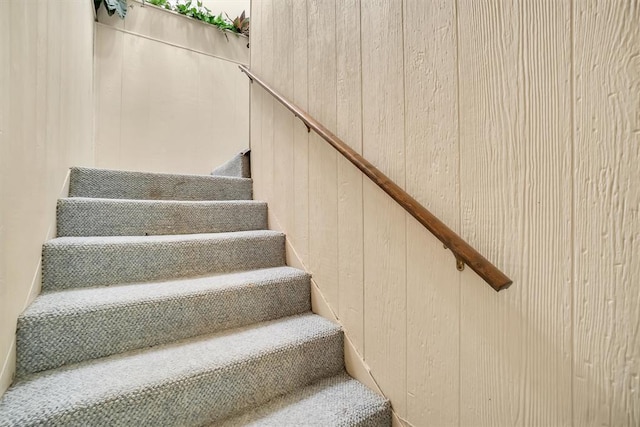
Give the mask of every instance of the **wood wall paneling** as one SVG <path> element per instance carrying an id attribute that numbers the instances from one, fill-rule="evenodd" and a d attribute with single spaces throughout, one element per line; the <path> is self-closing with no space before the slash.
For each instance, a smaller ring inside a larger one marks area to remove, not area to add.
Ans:
<path id="1" fill-rule="evenodd" d="M 292 196 L 294 189 L 294 117 L 284 106 L 276 102 L 274 106 L 274 165 L 273 169 L 274 177 L 274 203 L 272 208 L 283 230 L 288 233 L 294 231 L 294 200 Z M 274 74 L 273 83 L 279 92 L 291 100 L 294 91 L 293 44 L 294 33 L 292 25 L 274 25 L 274 53 L 273 58 L 278 58 L 278 62 L 273 67 L 278 70 Z M 273 3 L 273 14 L 285 22 L 293 22 L 292 0 L 282 0 Z"/>
<path id="2" fill-rule="evenodd" d="M 269 96 L 265 94 L 262 88 L 255 84 L 250 84 L 250 137 L 251 159 L 250 163 L 253 182 L 253 197 L 257 200 L 264 200 L 264 184 L 262 178 L 262 159 L 264 155 L 262 145 L 262 114 L 263 96 Z M 263 55 L 262 40 L 262 36 L 256 36 L 251 40 L 250 59 L 250 65 L 253 70 L 261 73 L 263 69 L 262 60 Z M 255 1 L 251 3 L 251 31 L 258 35 L 262 34 L 262 3 Z"/>
<path id="3" fill-rule="evenodd" d="M 465 271 L 461 305 L 460 360 L 462 425 L 569 425 L 571 421 L 571 326 L 570 321 L 571 299 L 571 151 L 570 72 L 570 11 L 568 2 L 522 1 L 512 3 L 461 1 L 459 5 L 460 169 L 462 222 L 461 235 L 514 278 L 515 287 L 497 295 L 471 273 Z"/>
<path id="4" fill-rule="evenodd" d="M 337 206 L 338 202 L 337 179 L 337 152 L 316 134 L 311 132 L 309 139 L 309 266 L 316 282 L 335 312 L 339 312 L 338 271 Z M 309 112 L 320 120 L 330 129 L 336 130 L 336 78 L 337 74 L 336 55 L 336 0 L 308 0 L 308 29 L 309 35 L 308 56 Z"/>
<path id="5" fill-rule="evenodd" d="M 308 265 L 309 250 L 309 135 L 305 125 L 298 120 L 294 120 L 294 190 L 293 194 L 294 204 L 294 223 L 292 231 L 289 236 L 300 258 Z M 307 20 L 307 1 L 293 1 L 293 8 L 292 15 L 294 37 L 292 46 L 294 58 L 294 66 L 293 78 L 294 84 L 293 101 L 304 110 L 308 108 L 308 40 L 307 33 L 308 29 Z"/>
<path id="6" fill-rule="evenodd" d="M 426 2 L 419 0 L 405 0 L 404 5 L 404 81 L 406 168 L 406 191 L 454 230 L 459 232 L 459 180 L 457 82 L 457 33 L 455 3 L 448 1 Z M 460 304 L 460 274 L 456 269 L 454 256 L 416 220 L 407 214 L 407 411 L 406 418 L 417 426 L 424 425 L 450 426 L 459 424 L 460 352 L 459 346 Z"/>
<path id="7" fill-rule="evenodd" d="M 574 426 L 623 426 L 640 425 L 640 166 L 640 8 L 638 1 L 622 1 L 608 2 L 574 1 L 574 104 L 575 108 L 574 173 L 574 315 L 573 394 Z"/>
<path id="8" fill-rule="evenodd" d="M 640 295 L 636 285 L 639 279 L 640 212 L 639 77 L 639 8 L 636 1 L 597 2 L 499 1 L 360 1 L 310 0 L 300 3 L 254 2 L 252 69 L 289 96 L 383 171 L 514 279 L 514 286 L 498 295 L 469 269 L 459 274 L 449 251 L 367 179 L 353 169 L 295 118 L 292 125 L 269 100 L 252 101 L 252 143 L 254 147 L 254 171 L 267 164 L 271 173 L 258 172 L 255 186 L 279 190 L 271 202 L 303 264 L 308 266 L 331 312 L 335 313 L 399 416 L 413 425 L 527 426 L 544 425 L 638 425 Z M 289 7 L 293 23 L 292 40 L 287 29 L 265 28 Z M 293 206 L 281 194 L 287 176 L 293 176 Z M 273 143 L 263 150 L 261 140 L 271 135 Z M 285 141 L 293 131 L 292 155 Z"/>
<path id="9" fill-rule="evenodd" d="M 360 353 L 364 353 L 364 282 L 363 259 L 363 218 L 362 173 L 342 156 L 338 156 L 337 163 L 338 197 L 338 221 L 337 225 L 338 237 L 338 294 L 339 317 L 349 337 Z M 336 135 L 358 152 L 362 153 L 362 110 L 360 42 L 360 0 L 336 2 L 336 14 L 337 108 Z"/>
<path id="10" fill-rule="evenodd" d="M 406 221 L 404 210 L 377 187 L 368 180 L 363 180 L 364 232 L 364 356 L 380 386 L 392 401 L 396 412 L 403 418 L 406 413 Z M 377 167 L 403 188 L 405 183 L 404 96 L 403 61 L 402 1 L 377 1 L 362 3 L 361 11 L 363 138 L 363 155 Z"/>
<path id="11" fill-rule="evenodd" d="M 96 81 L 95 85 L 97 118 L 95 128 L 95 138 L 97 142 L 96 161 L 98 167 L 164 172 L 205 174 L 249 146 L 249 91 L 247 79 L 239 72 L 235 63 L 195 51 L 199 42 L 206 39 L 201 31 L 210 30 L 204 25 L 151 7 L 143 8 L 136 6 L 129 11 L 127 29 L 140 33 L 123 33 L 118 29 L 121 20 L 97 24 L 95 47 Z M 155 31 L 164 24 L 182 39 L 174 40 L 166 33 Z M 184 48 L 173 46 L 170 42 L 179 42 Z M 165 40 L 159 42 L 150 38 L 156 36 Z M 224 37 L 218 31 L 214 31 L 216 37 Z M 189 32 L 189 27 L 199 30 Z"/>
<path id="12" fill-rule="evenodd" d="M 14 349 L 16 318 L 40 291 L 40 263 L 42 243 L 55 235 L 55 200 L 62 196 L 68 169 L 71 165 L 88 166 L 93 165 L 93 46 L 94 30 L 92 6 L 88 1 L 80 5 L 66 2 L 53 6 L 49 1 L 3 1 L 0 13 L 2 107 L 0 111 L 0 184 L 0 251 L 3 257 L 0 272 L 0 298 L 2 302 L 0 320 L 0 395 L 11 382 L 15 362 Z"/>
<path id="13" fill-rule="evenodd" d="M 273 177 L 274 171 L 274 105 L 277 102 L 270 96 L 263 94 L 262 99 L 262 131 L 261 142 L 263 154 L 260 158 L 256 159 L 261 162 L 262 178 L 263 186 L 262 191 L 264 200 L 269 203 L 275 202 L 273 197 L 274 193 L 274 181 Z M 274 37 L 275 25 L 273 25 L 273 0 L 260 1 L 261 18 L 261 42 L 262 48 L 261 67 L 262 73 L 268 81 L 273 81 L 275 66 L 275 60 L 273 56 L 274 50 Z M 276 228 L 274 223 L 269 225 Z"/>
<path id="14" fill-rule="evenodd" d="M 124 33 L 101 26 L 96 26 L 95 49 L 98 54 L 94 56 L 95 72 L 95 114 L 99 119 L 95 121 L 95 139 L 97 166 L 119 163 L 120 153 L 122 92 L 122 73 L 124 50 Z"/>

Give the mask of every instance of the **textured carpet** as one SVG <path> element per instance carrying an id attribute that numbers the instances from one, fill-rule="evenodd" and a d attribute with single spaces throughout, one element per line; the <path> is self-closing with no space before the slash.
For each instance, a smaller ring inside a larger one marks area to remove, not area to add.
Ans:
<path id="1" fill-rule="evenodd" d="M 389 426 L 391 422 L 389 402 L 383 398 L 374 394 L 363 385 L 346 374 L 342 373 L 332 377 L 324 378 L 309 386 L 295 390 L 283 396 L 273 399 L 266 404 L 245 412 L 241 415 L 214 425 L 221 427 L 259 426 L 297 426 L 340 427 L 355 426 L 362 427 Z"/>
<path id="2" fill-rule="evenodd" d="M 51 290 L 167 279 L 279 266 L 284 265 L 284 234 L 273 231 L 262 230 L 227 233 L 153 236 L 60 237 L 49 241 L 43 246 L 43 289 Z"/>
<path id="3" fill-rule="evenodd" d="M 46 293 L 38 297 L 18 319 L 17 342 L 17 374 L 20 376 L 73 363 L 178 340 L 198 335 L 310 311 L 309 275 L 290 266 L 222 275 L 163 282 L 92 288 L 84 288 Z"/>
<path id="4" fill-rule="evenodd" d="M 267 206 L 265 202 L 245 201 L 166 201 L 132 200 L 79 198 L 66 198 L 58 201 L 57 212 L 57 237 L 72 236 L 120 236 L 210 233 L 267 229 Z"/>
<path id="5" fill-rule="evenodd" d="M 246 408 L 261 404 L 278 395 L 283 394 L 321 378 L 337 374 L 343 369 L 342 346 L 342 333 L 338 326 L 316 315 L 307 314 L 248 327 L 136 352 L 123 354 L 29 376 L 15 384 L 0 400 L 0 426 L 25 425 L 131 426 L 136 425 L 202 425 Z"/>
<path id="6" fill-rule="evenodd" d="M 214 169 L 211 175 L 250 178 L 250 151 L 248 150 L 238 154 L 222 165 Z"/>
<path id="7" fill-rule="evenodd" d="M 285 266 L 285 235 L 267 229 L 267 204 L 251 200 L 251 179 L 228 177 L 157 174 L 74 168 L 71 173 L 70 197 L 58 201 L 58 237 L 42 245 L 42 294 L 19 316 L 17 328 L 17 380 L 0 399 L 0 426 L 188 426 L 216 425 L 223 419 L 230 425 L 259 425 L 390 426 L 389 403 L 344 374 L 343 334 L 339 326 L 310 312 L 310 277 L 306 272 Z M 245 173 L 237 163 L 225 173 Z"/>
<path id="8" fill-rule="evenodd" d="M 78 197 L 108 198 L 117 199 L 175 200 L 250 200 L 252 196 L 252 183 L 251 179 L 205 175 L 186 175 L 166 174 L 82 168 L 71 168 L 69 197 Z"/>

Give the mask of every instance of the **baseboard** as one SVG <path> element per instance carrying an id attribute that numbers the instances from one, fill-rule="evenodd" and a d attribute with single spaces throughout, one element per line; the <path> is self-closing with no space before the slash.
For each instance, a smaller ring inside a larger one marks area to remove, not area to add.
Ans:
<path id="1" fill-rule="evenodd" d="M 8 389 L 11 384 L 13 380 L 13 375 L 15 371 L 16 356 L 15 351 L 16 342 L 14 337 L 10 347 L 8 353 L 4 355 L 3 360 L 2 369 L 0 372 L 0 396 Z"/>
<path id="2" fill-rule="evenodd" d="M 16 346 L 15 335 L 8 352 L 3 356 L 2 369 L 0 372 L 0 397 L 11 384 L 15 370 L 16 354 L 15 355 Z M 42 268 L 41 259 L 39 259 L 35 267 L 35 271 L 30 284 L 29 291 L 26 295 L 26 297 L 22 304 L 22 311 L 39 295 L 41 290 Z M 44 238 L 43 242 L 51 239 L 56 236 L 56 213 L 55 215 L 56 206 L 51 207 L 54 211 L 53 216 L 53 221 L 50 223 Z M 70 178 L 70 170 L 68 170 L 62 185 L 57 195 L 57 198 L 67 197 L 68 193 Z"/>

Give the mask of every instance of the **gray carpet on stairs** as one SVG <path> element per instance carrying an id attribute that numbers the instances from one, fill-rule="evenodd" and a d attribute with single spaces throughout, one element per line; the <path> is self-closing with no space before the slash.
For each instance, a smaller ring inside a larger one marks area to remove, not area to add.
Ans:
<path id="1" fill-rule="evenodd" d="M 212 427 L 270 426 L 293 427 L 305 426 L 332 427 L 344 427 L 351 426 L 365 427 L 388 426 L 392 423 L 389 402 L 371 391 L 363 385 L 346 374 L 342 373 L 335 376 L 322 379 L 313 384 L 272 400 L 266 404 L 224 421 L 215 423 Z"/>
<path id="2" fill-rule="evenodd" d="M 168 200 L 250 200 L 252 196 L 252 179 L 203 175 L 187 175 L 167 174 L 83 168 L 72 168 L 70 178 L 69 197 L 82 197 L 124 199 Z"/>
<path id="3" fill-rule="evenodd" d="M 62 237 L 48 241 L 43 248 L 43 290 L 54 290 L 166 279 L 279 266 L 285 265 L 284 248 L 284 234 L 274 231 L 260 230 L 228 233 L 152 236 Z"/>
<path id="4" fill-rule="evenodd" d="M 46 293 L 38 297 L 18 319 L 17 340 L 17 376 L 60 366 L 199 335 L 310 311 L 310 289 L 309 274 L 289 267 L 279 267 L 216 276 L 120 286 L 76 289 Z"/>
<path id="5" fill-rule="evenodd" d="M 248 150 L 236 155 L 231 159 L 212 171 L 211 175 L 220 176 L 228 176 L 235 177 L 250 178 L 250 151 Z"/>
<path id="6" fill-rule="evenodd" d="M 305 314 L 189 340 L 136 352 L 127 353 L 45 372 L 24 378 L 7 391 L 0 401 L 0 426 L 29 425 L 106 426 L 160 425 L 165 426 L 186 425 L 195 426 L 209 423 L 245 409 L 262 404 L 275 397 L 311 383 L 321 378 L 335 375 L 343 370 L 343 334 L 338 326 L 316 315 Z"/>
<path id="7" fill-rule="evenodd" d="M 79 198 L 66 198 L 58 201 L 57 212 L 57 237 L 74 236 L 121 236 L 211 233 L 267 229 L 267 206 L 265 202 L 249 201 L 167 201 Z"/>
<path id="8" fill-rule="evenodd" d="M 19 316 L 17 335 L 17 380 L 0 399 L 0 426 L 179 426 L 226 425 L 315 426 L 390 426 L 389 403 L 344 374 L 343 337 L 341 327 L 310 312 L 310 275 L 285 265 L 285 234 L 267 230 L 266 203 L 252 201 L 251 180 L 237 177 L 159 174 L 80 168 L 71 169 L 70 198 L 58 201 L 58 237 L 45 243 L 42 252 L 42 294 Z M 246 173 L 237 163 L 219 173 Z"/>

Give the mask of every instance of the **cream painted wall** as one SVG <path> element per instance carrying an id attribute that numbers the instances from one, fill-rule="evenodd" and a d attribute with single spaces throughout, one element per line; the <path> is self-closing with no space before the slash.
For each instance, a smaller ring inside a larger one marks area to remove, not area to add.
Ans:
<path id="1" fill-rule="evenodd" d="M 314 281 L 383 392 L 392 400 L 395 413 L 409 425 L 464 426 L 631 426 L 640 424 L 640 117 L 640 8 L 636 0 L 596 1 L 351 0 L 262 0 L 253 2 L 251 68 L 380 168 L 515 280 L 512 288 L 497 294 L 469 269 L 458 273 L 453 256 L 422 227 L 255 84 L 251 90 L 251 143 L 255 197 L 269 201 L 270 226 L 287 231 L 290 259 L 312 271 Z M 276 20 L 293 25 L 271 25 Z"/>
<path id="2" fill-rule="evenodd" d="M 202 0 L 203 5 L 211 10 L 214 14 L 225 13 L 232 19 L 238 16 L 245 10 L 245 16 L 250 16 L 250 10 L 251 0 Z"/>
<path id="3" fill-rule="evenodd" d="M 55 213 L 56 199 L 65 194 L 68 168 L 73 165 L 91 166 L 93 162 L 93 43 L 94 31 L 92 1 L 4 0 L 0 8 L 0 132 L 0 288 L 0 394 L 8 387 L 14 371 L 15 333 L 17 316 L 40 290 L 40 260 L 42 243 L 55 235 Z"/>
<path id="4" fill-rule="evenodd" d="M 96 165 L 105 168 L 162 172 L 205 174 L 249 146 L 249 82 L 238 69 L 238 63 L 248 63 L 247 37 L 227 36 L 212 26 L 150 6 L 141 7 L 141 3 L 129 2 L 130 8 L 125 21 L 109 16 L 101 10 L 96 28 L 95 61 Z"/>

